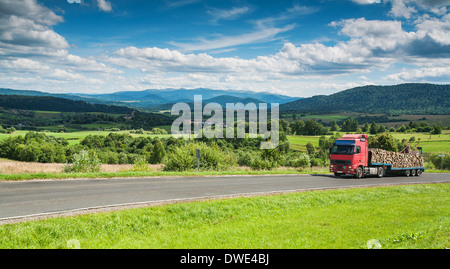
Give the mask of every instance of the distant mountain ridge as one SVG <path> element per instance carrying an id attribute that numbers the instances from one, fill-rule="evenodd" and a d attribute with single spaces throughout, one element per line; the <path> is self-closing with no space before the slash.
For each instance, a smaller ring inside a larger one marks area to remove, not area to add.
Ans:
<path id="1" fill-rule="evenodd" d="M 87 103 L 95 104 L 118 105 L 121 103 L 106 101 L 89 97 L 84 97 L 72 94 L 55 93 L 51 93 L 31 90 L 18 90 L 6 88 L 0 88 L 0 96 L 3 95 L 7 95 L 30 96 L 34 96 L 53 97 L 67 99 L 75 101 L 83 101 Z"/>
<path id="2" fill-rule="evenodd" d="M 47 111 L 70 112 L 96 112 L 130 114 L 133 110 L 129 107 L 100 104 L 95 104 L 89 103 L 79 100 L 72 100 L 64 98 L 49 96 L 38 96 L 16 95 L 0 95 L 0 107 L 23 110 L 40 110 Z"/>
<path id="3" fill-rule="evenodd" d="M 180 102 L 189 103 L 193 103 L 194 99 L 194 95 L 201 95 L 204 102 L 215 102 L 225 106 L 225 103 L 236 103 L 241 102 L 245 104 L 250 102 L 261 103 L 277 103 L 281 104 L 293 101 L 300 98 L 283 95 L 264 92 L 241 91 L 229 90 L 216 90 L 203 88 L 193 89 L 165 89 L 159 90 L 155 89 L 151 89 L 140 91 L 122 91 L 104 94 L 83 94 L 79 93 L 65 94 L 58 94 L 26 90 L 17 90 L 0 88 L 0 95 L 15 95 L 56 97 L 68 99 L 76 101 L 83 101 L 88 103 L 92 103 L 110 105 L 117 105 L 154 111 L 160 109 L 166 109 L 176 103 Z"/>
<path id="4" fill-rule="evenodd" d="M 293 97 L 283 95 L 260 92 L 224 90 L 215 90 L 202 88 L 194 89 L 166 89 L 160 90 L 152 89 L 141 91 L 126 91 L 104 94 L 56 94 L 36 91 L 16 90 L 0 88 L 0 95 L 18 95 L 54 97 L 86 102 L 91 104 L 118 105 L 124 107 L 154 111 L 169 110 L 175 103 L 182 102 L 192 104 L 194 100 L 194 95 L 202 95 L 203 104 L 213 102 L 218 103 L 224 107 L 226 103 L 236 103 L 240 102 L 246 104 L 252 102 L 256 104 L 263 102 L 280 104 L 280 112 L 288 111 L 328 113 L 339 112 L 355 112 L 377 114 L 437 114 L 450 115 L 450 85 L 446 84 L 442 85 L 422 83 L 407 83 L 396 85 L 387 86 L 371 85 L 352 88 L 328 95 L 319 95 L 307 98 Z"/>
<path id="5" fill-rule="evenodd" d="M 203 100 L 214 100 L 214 101 L 222 104 L 225 99 L 235 103 L 240 102 L 250 102 L 250 100 L 268 103 L 279 103 L 281 104 L 300 99 L 298 97 L 294 97 L 283 95 L 264 92 L 241 91 L 229 90 L 217 90 L 202 88 L 198 88 L 196 89 L 161 89 L 163 90 L 150 89 L 142 91 L 125 91 L 106 94 L 78 94 L 79 96 L 88 97 L 105 101 L 123 102 L 136 107 L 143 108 L 167 107 L 168 104 L 172 104 L 180 102 L 190 103 L 194 101 L 194 95 L 201 95 Z"/>
<path id="6" fill-rule="evenodd" d="M 375 114 L 380 113 L 384 114 L 388 113 L 399 114 L 450 114 L 450 85 L 443 85 L 420 83 L 409 83 L 389 86 L 376 86 L 376 85 L 357 87 L 339 92 L 329 95 L 321 95 L 297 100 L 280 105 L 280 111 L 320 112 L 352 112 L 371 113 Z"/>

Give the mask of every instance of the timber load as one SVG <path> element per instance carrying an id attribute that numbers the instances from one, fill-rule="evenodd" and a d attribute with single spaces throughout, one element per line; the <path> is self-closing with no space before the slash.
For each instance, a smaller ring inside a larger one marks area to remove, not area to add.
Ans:
<path id="1" fill-rule="evenodd" d="M 419 167 L 423 167 L 424 163 L 423 158 L 419 151 L 405 150 L 401 152 L 394 152 L 376 148 L 369 148 L 369 159 L 371 163 L 392 164 L 392 168 L 404 168 Z"/>

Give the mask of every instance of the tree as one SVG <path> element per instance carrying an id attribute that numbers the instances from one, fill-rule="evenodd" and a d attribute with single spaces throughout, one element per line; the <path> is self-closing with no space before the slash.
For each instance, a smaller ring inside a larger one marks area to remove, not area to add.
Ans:
<path id="1" fill-rule="evenodd" d="M 290 124 L 291 129 L 293 134 L 297 134 L 298 135 L 302 134 L 303 130 L 305 126 L 305 123 L 303 121 L 299 120 L 296 121 Z"/>
<path id="2" fill-rule="evenodd" d="M 327 132 L 327 128 L 326 128 L 321 124 L 313 120 L 308 120 L 305 124 L 305 126 L 303 132 L 300 134 L 309 135 L 319 135 L 326 134 Z"/>
<path id="3" fill-rule="evenodd" d="M 416 128 L 417 132 L 430 132 L 432 129 L 427 122 L 424 122 L 420 123 L 419 127 Z"/>
<path id="4" fill-rule="evenodd" d="M 361 131 L 365 133 L 369 131 L 369 124 L 366 122 L 362 129 L 363 130 Z"/>
<path id="5" fill-rule="evenodd" d="M 432 134 L 441 134 L 442 132 L 442 128 L 440 124 L 434 124 L 433 127 Z"/>
<path id="6" fill-rule="evenodd" d="M 166 154 L 166 152 L 163 144 L 159 138 L 157 138 L 154 145 L 153 150 L 153 152 L 151 156 L 151 160 L 150 161 L 155 164 L 157 163 L 161 163 L 163 159 Z"/>
<path id="7" fill-rule="evenodd" d="M 371 122 L 373 123 L 370 125 L 370 134 L 377 134 L 378 132 L 378 127 L 375 122 Z"/>
<path id="8" fill-rule="evenodd" d="M 355 119 L 347 119 L 343 124 L 341 128 L 341 131 L 348 132 L 356 132 L 359 126 L 357 120 Z"/>
<path id="9" fill-rule="evenodd" d="M 314 154 L 315 149 L 313 144 L 309 142 L 306 144 L 306 147 L 308 155 L 310 155 Z"/>
<path id="10" fill-rule="evenodd" d="M 405 132 L 406 130 L 406 128 L 403 124 L 401 127 L 400 126 L 398 130 L 397 128 L 397 132 Z"/>
<path id="11" fill-rule="evenodd" d="M 339 127 L 335 120 L 334 119 L 331 123 L 331 126 L 330 131 L 339 131 Z"/>
<path id="12" fill-rule="evenodd" d="M 398 151 L 397 143 L 393 137 L 387 133 L 382 133 L 374 137 L 369 137 L 369 148 L 379 148 L 384 150 L 393 151 Z"/>
<path id="13" fill-rule="evenodd" d="M 282 118 L 279 122 L 279 130 L 282 131 L 288 132 L 287 131 L 287 130 L 289 127 L 289 122 L 283 119 Z"/>

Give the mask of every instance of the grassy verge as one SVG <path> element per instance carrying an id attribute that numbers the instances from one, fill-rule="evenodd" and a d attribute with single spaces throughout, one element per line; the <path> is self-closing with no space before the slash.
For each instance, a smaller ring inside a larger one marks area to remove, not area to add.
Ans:
<path id="1" fill-rule="evenodd" d="M 384 249 L 407 248 L 430 249 L 450 248 L 450 194 L 450 184 L 413 185 L 339 190 L 315 191 L 278 195 L 187 203 L 125 210 L 121 211 L 42 220 L 0 226 L 0 248 L 49 248 L 68 248 L 72 242 L 79 243 L 79 248 L 154 248 L 163 249 L 182 248 L 209 249 L 213 248 L 262 249 L 266 248 L 283 249 L 287 248 L 302 249 L 334 249 L 367 248 L 369 240 L 375 239 Z"/>
<path id="2" fill-rule="evenodd" d="M 192 171 L 178 172 L 156 171 L 147 172 L 135 171 L 111 172 L 83 173 L 33 173 L 11 174 L 0 174 L 0 181 L 16 181 L 21 180 L 44 179 L 61 179 L 92 178 L 114 178 L 147 177 L 153 177 L 196 176 L 215 176 L 238 175 L 266 175 L 289 174 L 331 174 L 327 168 L 311 169 L 295 169 L 290 169 L 259 170 L 240 170 L 218 171 Z M 450 170 L 426 170 L 426 173 L 450 173 Z"/>
<path id="3" fill-rule="evenodd" d="M 331 174 L 327 169 L 323 168 L 324 169 L 285 169 L 263 170 L 240 170 L 218 171 L 196 171 L 176 172 L 156 171 L 146 172 L 134 171 L 112 172 L 84 173 L 34 173 L 12 174 L 0 174 L 0 181 L 36 179 L 53 179 L 76 178 L 109 178 L 132 177 L 151 177 L 174 176 L 209 176 L 232 175 L 251 175 L 286 174 Z"/>

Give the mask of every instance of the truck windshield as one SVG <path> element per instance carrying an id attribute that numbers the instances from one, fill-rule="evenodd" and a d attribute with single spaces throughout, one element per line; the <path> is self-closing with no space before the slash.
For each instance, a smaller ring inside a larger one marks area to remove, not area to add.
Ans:
<path id="1" fill-rule="evenodd" d="M 354 152 L 354 146 L 352 145 L 338 145 L 334 144 L 332 148 L 330 153 L 333 154 L 353 154 Z"/>

